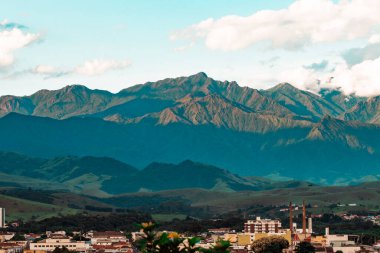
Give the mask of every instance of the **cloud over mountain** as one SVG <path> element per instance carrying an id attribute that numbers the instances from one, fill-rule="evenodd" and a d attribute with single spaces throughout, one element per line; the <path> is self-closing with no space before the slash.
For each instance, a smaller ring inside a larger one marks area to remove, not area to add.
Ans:
<path id="1" fill-rule="evenodd" d="M 300 0 L 295 2 L 285 9 L 275 10 L 263 10 L 248 16 L 227 15 L 218 19 L 209 18 L 171 35 L 171 39 L 188 39 L 193 40 L 202 39 L 208 49 L 229 51 L 243 49 L 260 42 L 269 42 L 271 48 L 282 48 L 290 50 L 294 50 L 303 48 L 311 44 L 325 42 L 334 42 L 344 40 L 351 40 L 359 38 L 366 38 L 372 35 L 376 30 L 380 21 L 380 16 L 378 12 L 380 8 L 380 2 L 376 0 L 364 0 L 342 1 L 336 2 L 329 0 Z"/>
<path id="2" fill-rule="evenodd" d="M 96 59 L 94 60 L 89 60 L 78 66 L 75 70 L 76 73 L 84 75 L 99 75 L 104 73 L 110 70 L 124 69 L 130 66 L 131 62 L 126 60 L 122 61 L 112 60 Z"/>

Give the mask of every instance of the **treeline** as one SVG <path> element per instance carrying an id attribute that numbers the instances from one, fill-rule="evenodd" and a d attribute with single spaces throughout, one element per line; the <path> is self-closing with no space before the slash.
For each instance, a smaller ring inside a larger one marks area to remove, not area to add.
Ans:
<path id="1" fill-rule="evenodd" d="M 243 230 L 245 220 L 241 217 L 236 217 L 233 216 L 229 217 L 221 217 L 213 219 L 205 219 L 201 220 L 188 217 L 184 220 L 175 219 L 172 221 L 159 224 L 160 229 L 164 230 L 181 232 L 182 233 L 188 232 L 193 234 L 198 233 L 206 232 L 210 229 L 215 228 L 229 228 L 238 232 Z"/>
<path id="2" fill-rule="evenodd" d="M 112 230 L 121 231 L 136 231 L 136 224 L 152 220 L 151 215 L 144 213 L 130 210 L 127 212 L 118 214 L 114 213 L 103 215 L 80 214 L 50 218 L 39 221 L 32 221 L 24 222 L 20 221 L 19 227 L 9 228 L 9 230 L 19 233 L 39 233 L 47 231 L 57 231 L 61 230 L 68 231 L 87 231 L 91 230 L 102 231 Z"/>

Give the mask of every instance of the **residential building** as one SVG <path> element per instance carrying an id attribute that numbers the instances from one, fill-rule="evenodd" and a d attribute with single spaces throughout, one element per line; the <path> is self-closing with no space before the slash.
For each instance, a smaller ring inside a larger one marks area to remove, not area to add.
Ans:
<path id="1" fill-rule="evenodd" d="M 281 227 L 281 223 L 279 220 L 263 219 L 259 218 L 261 217 L 257 217 L 256 220 L 248 220 L 244 225 L 244 232 L 247 233 L 277 233 L 280 231 Z"/>

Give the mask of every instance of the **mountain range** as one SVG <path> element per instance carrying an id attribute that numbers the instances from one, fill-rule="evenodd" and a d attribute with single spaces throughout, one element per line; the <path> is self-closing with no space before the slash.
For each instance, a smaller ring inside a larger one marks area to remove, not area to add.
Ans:
<path id="1" fill-rule="evenodd" d="M 116 93 L 100 90 L 92 90 L 80 85 L 67 86 L 55 91 L 41 90 L 30 96 L 4 96 L 0 98 L 0 150 L 15 152 L 47 159 L 59 156 L 107 156 L 121 161 L 141 170 L 154 162 L 178 164 L 186 159 L 223 168 L 241 176 L 256 176 L 283 177 L 329 184 L 346 184 L 380 179 L 380 97 L 367 98 L 344 94 L 340 90 L 322 89 L 317 93 L 300 90 L 287 83 L 282 83 L 268 90 L 260 90 L 239 86 L 236 82 L 218 81 L 208 77 L 204 72 L 192 76 L 166 79 L 134 86 Z M 119 174 L 120 170 L 116 165 L 115 169 Z"/>

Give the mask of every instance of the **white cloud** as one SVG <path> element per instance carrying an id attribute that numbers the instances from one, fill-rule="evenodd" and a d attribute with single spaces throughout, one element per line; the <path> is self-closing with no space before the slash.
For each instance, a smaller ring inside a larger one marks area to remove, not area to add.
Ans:
<path id="1" fill-rule="evenodd" d="M 98 59 L 94 59 L 96 60 L 89 60 L 75 68 L 75 72 L 79 74 L 86 75 L 90 75 L 90 76 L 103 74 L 104 73 L 110 70 L 124 69 L 130 66 L 132 62 L 128 61 L 104 60 Z"/>
<path id="2" fill-rule="evenodd" d="M 354 93 L 361 96 L 372 96 L 380 94 L 380 75 L 379 71 L 380 67 L 380 57 L 373 60 L 367 60 L 353 66 L 349 67 L 344 64 L 337 66 L 332 76 L 334 77 L 331 82 L 331 85 L 335 87 L 341 87 L 343 91 L 347 94 Z"/>
<path id="3" fill-rule="evenodd" d="M 335 3 L 331 0 L 298 0 L 285 9 L 275 10 L 263 10 L 246 17 L 233 15 L 227 16 L 217 19 L 210 18 L 181 31 L 175 33 L 170 36 L 171 40 L 184 39 L 188 39 L 192 41 L 202 39 L 208 48 L 216 50 L 225 50 L 225 51 L 242 49 L 259 42 L 269 42 L 273 48 L 298 49 L 314 43 L 331 42 L 361 38 L 369 38 L 370 36 L 379 32 L 380 14 L 380 0 L 355 0 L 349 1 L 345 0 Z"/>
<path id="4" fill-rule="evenodd" d="M 300 67 L 298 68 L 294 68 L 286 70 L 280 72 L 278 78 L 280 83 L 281 82 L 286 82 L 291 84 L 302 90 L 306 90 L 314 92 L 318 92 L 320 88 L 320 83 L 319 79 L 322 78 L 321 74 L 316 71 L 312 69 L 308 69 L 304 67 Z"/>
<path id="5" fill-rule="evenodd" d="M 303 67 L 293 69 L 285 70 L 279 74 L 278 79 L 290 83 L 301 89 L 317 92 L 321 88 L 338 88 L 346 94 L 355 94 L 359 96 L 373 96 L 380 95 L 380 75 L 379 71 L 380 67 L 380 57 L 372 60 L 366 60 L 352 66 L 343 61 L 339 62 L 332 71 L 328 71 L 321 73 L 312 69 L 307 69 Z"/>
<path id="6" fill-rule="evenodd" d="M 35 41 L 39 39 L 40 35 L 38 34 L 30 33 L 26 32 L 19 28 L 19 24 L 18 26 L 8 23 L 8 21 L 2 21 L 0 24 L 0 67 L 7 67 L 13 64 L 15 60 L 14 57 L 14 52 L 19 49 L 23 48 L 29 45 Z"/>
<path id="7" fill-rule="evenodd" d="M 49 74 L 56 73 L 57 71 L 57 70 L 54 66 L 46 65 L 39 65 L 35 67 L 32 71 L 33 73 L 40 74 Z"/>
<path id="8" fill-rule="evenodd" d="M 376 43 L 380 43 L 380 34 L 376 34 L 372 35 L 369 39 L 369 43 L 375 44 Z"/>

